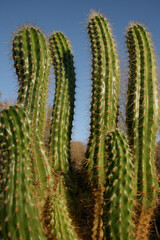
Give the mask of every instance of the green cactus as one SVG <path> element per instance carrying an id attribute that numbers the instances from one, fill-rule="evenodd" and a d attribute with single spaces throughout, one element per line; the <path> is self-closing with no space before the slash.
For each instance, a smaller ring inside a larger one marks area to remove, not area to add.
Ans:
<path id="1" fill-rule="evenodd" d="M 155 144 L 156 134 L 158 127 L 159 109 L 158 102 L 157 81 L 157 77 L 154 53 L 153 48 L 149 34 L 142 25 L 136 25 L 132 24 L 129 28 L 127 34 L 127 44 L 129 55 L 129 61 L 130 73 L 128 87 L 128 97 L 126 114 L 127 132 L 130 146 L 134 155 L 135 173 L 135 189 L 136 205 L 139 216 L 140 213 L 144 223 L 146 216 L 149 225 L 152 214 L 157 202 L 158 192 L 158 180 L 157 178 L 154 160 Z M 144 229 L 142 226 L 141 234 Z"/>
<path id="2" fill-rule="evenodd" d="M 88 26 L 88 30 L 90 38 L 93 59 L 92 62 L 93 71 L 92 72 L 92 91 L 91 114 L 91 125 L 89 141 L 86 154 L 88 161 L 88 169 L 92 178 L 97 186 L 102 184 L 102 186 L 105 181 L 104 164 L 104 134 L 107 129 L 112 129 L 116 127 L 118 112 L 118 103 L 119 81 L 119 68 L 116 50 L 116 46 L 113 40 L 109 24 L 102 15 L 96 13 L 92 13 L 89 20 Z"/>
<path id="3" fill-rule="evenodd" d="M 19 82 L 18 106 L 11 107 L 0 114 L 0 238 L 13 240 L 46 239 L 72 239 L 103 240 L 107 239 L 114 240 L 141 240 L 147 239 L 150 220 L 157 203 L 158 191 L 158 184 L 154 162 L 155 141 L 158 124 L 158 109 L 157 78 L 154 55 L 149 35 L 141 25 L 132 24 L 129 28 L 127 34 L 127 43 L 129 54 L 129 61 L 130 73 L 128 87 L 128 95 L 126 115 L 128 145 L 126 136 L 117 129 L 118 111 L 119 77 L 120 78 L 118 61 L 115 44 L 111 33 L 109 24 L 101 14 L 92 13 L 89 19 L 88 26 L 92 52 L 92 93 L 91 112 L 90 135 L 86 153 L 86 160 L 84 168 L 77 178 L 82 182 L 73 183 L 73 170 L 70 157 L 70 145 L 72 124 L 74 111 L 75 91 L 75 74 L 72 51 L 67 38 L 60 32 L 53 33 L 49 39 L 49 46 L 41 31 L 32 26 L 25 26 L 16 32 L 13 42 L 13 57 Z M 47 156 L 44 144 L 44 127 L 46 111 L 47 86 L 50 64 L 49 47 L 54 69 L 56 83 L 52 119 L 49 152 Z M 35 186 L 38 182 L 40 187 Z M 81 215 L 75 216 L 78 212 Z M 81 216 L 82 220 L 77 221 Z"/>
<path id="4" fill-rule="evenodd" d="M 107 133 L 105 141 L 106 145 L 105 154 L 106 152 L 106 179 L 104 197 L 103 217 L 104 233 L 104 239 L 109 239 L 116 240 L 114 239 L 125 240 L 133 240 L 133 220 L 132 222 L 133 214 L 133 170 L 132 155 L 129 146 L 125 137 L 123 133 L 117 129 L 114 131 Z"/>
<path id="5" fill-rule="evenodd" d="M 68 207 L 68 203 L 67 200 L 68 196 L 68 191 L 66 186 L 65 185 L 65 178 L 62 176 L 58 176 L 58 177 L 55 183 L 55 190 L 51 196 L 50 194 L 49 200 L 47 206 L 49 209 L 48 236 L 51 239 L 55 239 L 59 240 L 64 239 L 68 240 L 79 239 L 74 226 L 73 226 Z"/>
<path id="6" fill-rule="evenodd" d="M 51 35 L 49 40 L 52 60 L 55 73 L 56 86 L 55 93 L 52 118 L 52 125 L 50 141 L 50 154 L 53 161 L 54 170 L 67 172 L 69 167 L 68 161 L 70 161 L 70 144 L 72 124 L 74 111 L 75 91 L 75 75 L 73 57 L 71 48 L 69 42 L 66 37 L 63 33 L 58 32 Z"/>
<path id="7" fill-rule="evenodd" d="M 0 235 L 1 239 L 27 240 L 30 239 L 45 239 L 42 226 L 40 222 L 40 218 L 36 204 L 36 199 L 34 195 L 34 190 L 32 181 L 31 160 L 30 162 L 31 155 L 30 148 L 31 150 L 30 141 L 31 129 L 29 128 L 30 122 L 27 117 L 23 109 L 22 109 L 17 106 L 11 107 L 7 110 L 3 110 L 0 114 L 0 138 L 1 152 L 3 155 L 3 161 L 1 161 L 1 167 L 0 194 Z"/>
<path id="8" fill-rule="evenodd" d="M 14 36 L 13 45 L 13 53 L 14 65 L 18 76 L 19 86 L 18 97 L 17 102 L 27 110 L 32 120 L 32 143 L 34 146 L 35 161 L 34 162 L 35 178 L 35 182 L 40 184 L 40 186 L 46 184 L 47 180 L 51 175 L 51 170 L 49 162 L 45 152 L 43 140 L 44 134 L 44 128 L 46 112 L 46 102 L 47 96 L 48 80 L 50 65 L 50 59 L 48 45 L 44 35 L 42 34 L 40 30 L 32 26 L 25 26 L 18 30 Z"/>

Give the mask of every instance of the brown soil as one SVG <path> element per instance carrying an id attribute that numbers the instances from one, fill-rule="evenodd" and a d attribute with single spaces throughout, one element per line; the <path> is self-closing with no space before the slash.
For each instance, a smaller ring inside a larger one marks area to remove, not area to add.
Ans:
<path id="1" fill-rule="evenodd" d="M 75 171 L 79 171 L 81 170 L 85 160 L 85 149 L 84 145 L 80 142 L 76 141 L 77 142 L 71 142 L 70 148 L 71 160 L 72 167 Z"/>

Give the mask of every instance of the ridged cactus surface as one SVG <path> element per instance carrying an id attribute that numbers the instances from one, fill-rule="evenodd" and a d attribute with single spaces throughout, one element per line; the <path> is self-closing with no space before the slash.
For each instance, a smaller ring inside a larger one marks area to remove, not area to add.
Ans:
<path id="1" fill-rule="evenodd" d="M 158 103 L 157 80 L 157 76 L 155 63 L 155 59 L 152 45 L 149 34 L 148 34 L 143 26 L 139 25 L 132 25 L 129 29 L 127 33 L 127 44 L 130 58 L 129 62 L 130 68 L 130 75 L 128 89 L 127 116 L 127 129 L 130 145 L 134 155 L 135 173 L 135 189 L 138 201 L 141 202 L 147 208 L 154 205 L 157 200 L 158 188 L 158 183 L 156 173 L 154 160 L 155 144 L 156 134 L 158 127 L 158 120 L 159 110 Z M 153 203 L 152 199 L 156 199 L 155 200 L 154 204 Z"/>
<path id="2" fill-rule="evenodd" d="M 131 152 L 129 146 L 125 137 L 123 133 L 117 129 L 114 131 L 107 133 L 105 140 L 106 147 L 105 151 L 106 155 L 105 154 L 106 164 L 106 179 L 104 195 L 103 221 L 104 229 L 104 239 L 116 240 L 133 240 L 133 220 L 132 222 L 133 214 L 133 195 L 134 191 L 133 182 L 133 161 Z"/>
<path id="3" fill-rule="evenodd" d="M 142 25 L 134 25 L 134 24 L 129 27 L 127 34 L 127 44 L 129 55 L 129 62 L 130 72 L 128 88 L 128 98 L 126 114 L 127 132 L 131 149 L 134 155 L 135 175 L 135 191 L 137 211 L 141 214 L 142 222 L 142 226 L 140 232 L 142 233 L 144 229 L 143 222 L 147 220 L 149 224 L 153 212 L 150 208 L 155 208 L 156 206 L 159 188 L 154 159 L 155 151 L 155 143 L 158 126 L 159 116 L 159 112 L 157 84 L 157 76 L 154 53 L 152 43 L 149 34 Z M 141 239 L 146 239 L 146 235 L 145 237 Z"/>
<path id="4" fill-rule="evenodd" d="M 59 240 L 63 239 L 72 240 L 74 239 L 75 240 L 79 239 L 74 226 L 70 217 L 69 208 L 68 210 L 67 193 L 67 188 L 65 185 L 65 180 L 63 176 L 59 176 L 56 183 L 56 189 L 52 196 L 51 197 L 49 206 L 50 210 L 50 234 L 51 239 L 55 239 Z"/>
<path id="5" fill-rule="evenodd" d="M 45 152 L 43 140 L 44 134 L 44 128 L 46 112 L 46 105 L 48 85 L 48 80 L 50 65 L 50 57 L 49 53 L 48 44 L 45 37 L 40 30 L 34 27 L 30 26 L 24 26 L 16 32 L 14 36 L 13 45 L 13 55 L 14 63 L 18 77 L 19 85 L 18 97 L 17 102 L 26 109 L 32 120 L 32 143 L 34 146 L 35 161 L 34 162 L 35 182 L 41 186 L 45 184 L 46 180 L 51 176 L 51 170 L 49 162 Z"/>
<path id="6" fill-rule="evenodd" d="M 31 114 L 34 120 L 33 123 L 37 128 L 38 134 L 43 134 L 44 129 L 47 94 L 47 89 L 48 85 L 47 85 L 49 73 L 50 65 L 50 59 L 48 45 L 44 35 L 42 34 L 40 30 L 34 27 L 27 26 L 23 27 L 17 31 L 14 37 L 13 44 L 13 55 L 14 63 L 18 77 L 19 84 L 18 99 L 18 103 L 23 104 Z"/>
<path id="7" fill-rule="evenodd" d="M 51 136 L 50 143 L 50 150 L 51 158 L 53 162 L 54 169 L 57 170 L 66 172 L 69 166 L 68 161 L 70 161 L 70 144 L 72 125 L 74 111 L 75 91 L 75 72 L 74 67 L 73 56 L 70 44 L 66 37 L 63 33 L 58 32 L 51 35 L 49 40 L 52 60 L 55 73 L 55 78 L 56 82 L 54 103 L 53 107 L 52 122 Z"/>
<path id="8" fill-rule="evenodd" d="M 31 129 L 29 127 L 30 122 L 27 117 L 23 109 L 16 106 L 8 109 L 0 113 L 0 138 L 1 152 L 3 155 L 3 161 L 1 161 L 1 169 L 2 177 L 0 181 L 0 238 L 4 240 L 10 239 L 15 240 L 41 239 L 45 239 L 42 226 L 41 226 L 39 213 L 36 204 L 36 200 L 34 196 L 34 190 L 32 180 L 30 142 Z"/>
<path id="9" fill-rule="evenodd" d="M 105 179 L 104 168 L 104 132 L 108 129 L 112 129 L 116 127 L 118 112 L 118 104 L 119 82 L 119 67 L 115 44 L 112 35 L 110 25 L 102 15 L 96 13 L 92 13 L 90 17 L 88 24 L 88 31 L 90 39 L 92 54 L 92 93 L 91 112 L 90 135 L 87 150 L 88 168 L 92 177 L 97 185 L 104 183 Z"/>

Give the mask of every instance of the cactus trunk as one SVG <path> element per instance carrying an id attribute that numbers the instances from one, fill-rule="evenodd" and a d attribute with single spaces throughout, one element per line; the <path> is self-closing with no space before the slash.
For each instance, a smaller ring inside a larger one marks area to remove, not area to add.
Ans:
<path id="1" fill-rule="evenodd" d="M 16 106 L 8 109 L 0 113 L 0 141 L 1 149 L 4 159 L 1 163 L 2 171 L 2 178 L 0 182 L 1 191 L 0 194 L 0 236 L 4 239 L 24 240 L 33 239 L 45 239 L 42 226 L 41 226 L 39 213 L 36 204 L 36 199 L 34 195 L 34 190 L 32 181 L 30 141 L 31 131 L 29 127 L 30 122 L 22 109 Z"/>
<path id="2" fill-rule="evenodd" d="M 154 53 L 153 48 L 149 34 L 142 25 L 131 25 L 128 30 L 127 35 L 127 44 L 129 55 L 129 60 L 130 74 L 128 88 L 128 97 L 126 114 L 127 132 L 130 146 L 134 155 L 135 175 L 135 190 L 136 206 L 138 214 L 141 214 L 141 218 L 143 218 L 143 222 L 148 221 L 148 226 L 149 224 L 153 210 L 156 206 L 158 195 L 158 182 L 156 172 L 154 159 L 156 134 L 158 127 L 158 114 L 159 109 L 158 102 L 157 81 L 157 77 Z M 150 218 L 148 212 L 149 208 L 150 210 Z M 147 239 L 145 237 L 141 239 Z M 148 220 L 145 219 L 145 215 L 146 217 Z"/>
<path id="3" fill-rule="evenodd" d="M 47 180 L 51 175 L 51 170 L 49 162 L 45 152 L 43 141 L 44 135 L 44 128 L 46 112 L 46 106 L 48 77 L 49 73 L 50 63 L 50 59 L 47 41 L 42 33 L 34 27 L 26 26 L 22 28 L 15 34 L 13 42 L 13 57 L 15 64 L 16 72 L 18 76 L 19 86 L 18 97 L 17 102 L 27 110 L 29 115 L 32 120 L 32 143 L 34 146 L 35 162 L 34 168 L 35 174 L 35 182 L 41 185 L 46 184 Z"/>
<path id="4" fill-rule="evenodd" d="M 56 32 L 50 36 L 50 47 L 53 65 L 55 73 L 56 87 L 55 92 L 55 96 L 53 109 L 52 120 L 51 134 L 50 143 L 50 154 L 53 161 L 54 170 L 67 172 L 70 160 L 70 145 L 72 124 L 74 111 L 75 91 L 75 73 L 74 68 L 73 57 L 71 49 L 69 42 L 65 36 L 61 33 Z"/>
<path id="5" fill-rule="evenodd" d="M 115 44 L 113 40 L 109 24 L 104 17 L 96 13 L 91 15 L 88 25 L 88 30 L 90 38 L 93 59 L 92 62 L 93 71 L 92 72 L 92 92 L 91 113 L 90 134 L 89 141 L 86 154 L 88 161 L 88 169 L 90 173 L 91 177 L 94 181 L 96 186 L 103 184 L 105 182 L 104 163 L 104 134 L 107 129 L 114 129 L 116 125 L 118 113 L 118 102 L 119 80 L 119 68 Z"/>
<path id="6" fill-rule="evenodd" d="M 132 155 L 129 146 L 125 137 L 123 133 L 116 129 L 117 130 L 107 133 L 106 138 L 106 179 L 104 197 L 103 217 L 104 233 L 104 239 L 111 240 L 133 240 L 133 231 L 134 227 L 132 217 L 133 219 L 133 191 L 134 193 L 133 184 L 133 170 Z"/>

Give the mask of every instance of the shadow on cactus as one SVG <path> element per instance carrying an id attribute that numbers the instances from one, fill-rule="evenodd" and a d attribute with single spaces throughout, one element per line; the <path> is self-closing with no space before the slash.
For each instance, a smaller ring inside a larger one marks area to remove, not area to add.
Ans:
<path id="1" fill-rule="evenodd" d="M 116 45 L 112 36 L 110 25 L 104 17 L 100 14 L 93 12 L 88 21 L 88 31 L 90 39 L 92 55 L 92 91 L 90 133 L 87 149 L 77 171 L 71 162 L 70 147 L 74 109 L 76 80 L 73 56 L 69 42 L 64 34 L 60 32 L 53 33 L 49 38 L 49 44 L 41 31 L 33 26 L 25 26 L 19 29 L 13 39 L 13 57 L 19 84 L 17 104 L 1 111 L 0 118 L 0 236 L 3 240 L 7 239 L 18 240 L 41 239 L 74 240 L 78 239 L 87 240 L 99 240 L 103 239 L 118 240 L 145 240 L 149 239 L 152 218 L 158 202 L 158 181 L 155 168 L 154 158 L 156 134 L 158 126 L 158 117 L 159 113 L 156 66 L 152 43 L 149 34 L 141 24 L 131 24 L 126 34 L 129 57 L 129 75 L 126 110 L 126 116 L 127 134 L 122 133 L 117 127 L 119 108 L 118 104 L 120 76 Z M 49 70 L 52 60 L 55 76 L 55 93 L 52 114 L 51 128 L 49 140 L 48 152 L 46 152 L 44 136 Z"/>

